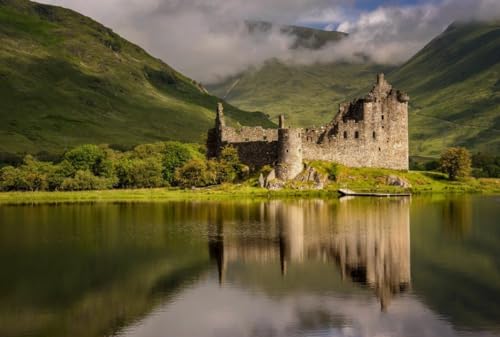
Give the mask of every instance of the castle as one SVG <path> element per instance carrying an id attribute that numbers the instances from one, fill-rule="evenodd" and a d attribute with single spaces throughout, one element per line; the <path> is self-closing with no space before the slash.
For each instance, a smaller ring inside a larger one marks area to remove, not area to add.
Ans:
<path id="1" fill-rule="evenodd" d="M 351 167 L 373 167 L 403 170 L 408 170 L 408 109 L 409 95 L 394 89 L 385 79 L 383 74 L 379 74 L 375 85 L 368 95 L 348 103 L 341 104 L 338 113 L 331 122 L 319 128 L 286 128 L 284 116 L 279 116 L 279 129 L 265 129 L 261 127 L 247 127 L 235 128 L 226 126 L 222 104 L 218 104 L 215 127 L 208 132 L 207 153 L 208 158 L 217 157 L 224 146 L 233 145 L 238 151 L 241 161 L 253 168 L 271 165 L 275 167 L 276 177 L 283 180 L 293 179 L 303 171 L 303 160 L 321 160 L 339 163 Z"/>

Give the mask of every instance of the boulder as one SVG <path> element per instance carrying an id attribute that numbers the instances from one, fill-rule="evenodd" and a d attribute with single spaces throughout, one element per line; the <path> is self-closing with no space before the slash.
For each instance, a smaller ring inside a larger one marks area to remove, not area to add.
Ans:
<path id="1" fill-rule="evenodd" d="M 388 175 L 386 179 L 386 183 L 391 186 L 396 186 L 404 188 L 407 188 L 411 187 L 411 184 L 405 179 L 395 175 Z"/>

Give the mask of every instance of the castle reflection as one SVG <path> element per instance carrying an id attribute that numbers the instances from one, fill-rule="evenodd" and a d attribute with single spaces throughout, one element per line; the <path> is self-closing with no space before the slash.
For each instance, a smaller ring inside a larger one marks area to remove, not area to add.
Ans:
<path id="1" fill-rule="evenodd" d="M 316 259 L 337 267 L 343 280 L 348 280 L 373 289 L 380 302 L 382 310 L 386 310 L 393 296 L 408 290 L 411 282 L 410 267 L 410 250 L 409 199 L 371 199 L 353 198 L 334 203 L 323 200 L 282 201 L 275 200 L 262 203 L 256 217 L 250 227 L 246 224 L 225 223 L 222 217 L 217 217 L 217 223 L 209 228 L 209 248 L 210 256 L 217 266 L 220 285 L 224 284 L 226 276 L 230 271 L 231 262 L 256 262 L 264 264 L 279 261 L 282 275 L 286 277 L 289 266 L 295 264 L 300 265 Z M 254 235 L 237 235 L 239 226 L 253 231 Z"/>

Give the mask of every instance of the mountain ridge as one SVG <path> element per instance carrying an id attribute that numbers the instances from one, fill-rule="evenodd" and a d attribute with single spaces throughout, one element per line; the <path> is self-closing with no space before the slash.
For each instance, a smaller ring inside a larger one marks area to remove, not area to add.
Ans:
<path id="1" fill-rule="evenodd" d="M 131 146 L 136 144 L 164 140 L 203 142 L 208 128 L 212 126 L 215 115 L 216 104 L 220 99 L 207 93 L 201 84 L 181 74 L 157 58 L 151 56 L 140 47 L 122 38 L 110 29 L 87 17 L 68 9 L 21 0 L 0 0 L 0 152 L 31 152 L 46 151 L 57 152 L 82 143 L 104 143 Z M 245 112 L 226 103 L 226 114 L 230 124 L 274 126 L 262 112 Z"/>

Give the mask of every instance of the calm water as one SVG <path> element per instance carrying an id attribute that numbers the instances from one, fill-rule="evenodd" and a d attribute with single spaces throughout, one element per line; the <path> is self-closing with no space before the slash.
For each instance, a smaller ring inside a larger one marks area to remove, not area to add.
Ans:
<path id="1" fill-rule="evenodd" d="M 235 337 L 240 336 L 440 336 L 500 336 L 500 197 L 469 196 L 440 198 L 321 200 L 141 203 L 137 204 L 118 203 L 71 205 L 0 206 L 0 336 L 86 336 L 192 337 L 201 336 Z"/>

